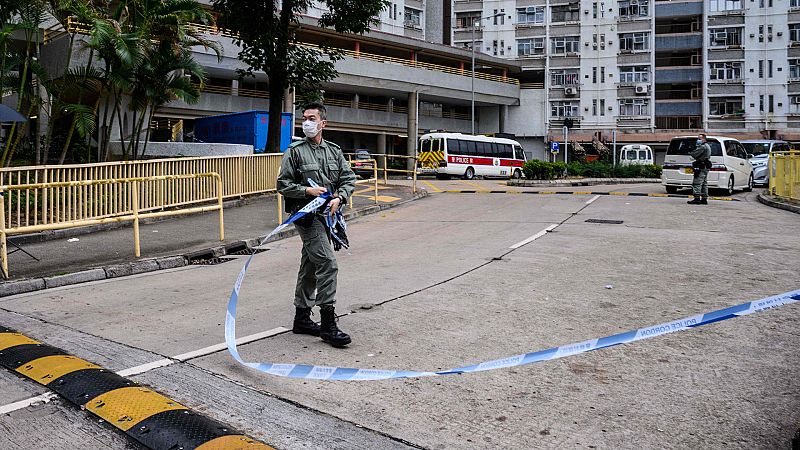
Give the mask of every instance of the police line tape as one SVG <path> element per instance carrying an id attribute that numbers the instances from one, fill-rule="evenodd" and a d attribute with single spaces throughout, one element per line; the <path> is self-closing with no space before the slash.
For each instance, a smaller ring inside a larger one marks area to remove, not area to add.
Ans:
<path id="1" fill-rule="evenodd" d="M 782 306 L 800 301 L 800 289 L 755 301 L 741 304 L 703 314 L 694 315 L 681 319 L 600 338 L 578 342 L 534 352 L 516 355 L 462 367 L 432 372 L 411 370 L 385 370 L 277 363 L 264 363 L 246 362 L 239 355 L 235 335 L 236 315 L 239 292 L 247 270 L 255 254 L 250 254 L 239 274 L 228 303 L 225 326 L 225 339 L 229 353 L 240 364 L 271 375 L 290 378 L 330 380 L 372 381 L 399 378 L 414 378 L 460 374 L 514 367 L 555 359 L 642 340 L 701 326 Z M 260 246 L 275 234 L 306 214 L 312 213 L 322 206 L 330 195 L 323 195 L 315 199 L 280 225 L 261 241 Z"/>

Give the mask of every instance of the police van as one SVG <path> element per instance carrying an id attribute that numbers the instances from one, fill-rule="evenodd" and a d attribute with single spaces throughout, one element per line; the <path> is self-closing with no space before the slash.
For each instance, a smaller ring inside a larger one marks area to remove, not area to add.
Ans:
<path id="1" fill-rule="evenodd" d="M 516 141 L 511 139 L 455 133 L 431 133 L 423 135 L 420 139 L 418 150 L 418 174 L 435 174 L 438 178 L 445 179 L 451 176 L 459 176 L 470 181 L 476 176 L 495 177 L 522 178 L 522 166 L 526 160 L 522 146 Z"/>

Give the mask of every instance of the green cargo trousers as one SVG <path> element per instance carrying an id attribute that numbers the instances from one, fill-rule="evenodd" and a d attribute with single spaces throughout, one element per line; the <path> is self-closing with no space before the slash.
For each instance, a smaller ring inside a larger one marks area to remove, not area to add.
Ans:
<path id="1" fill-rule="evenodd" d="M 696 197 L 708 198 L 709 194 L 708 191 L 707 179 L 709 171 L 708 169 L 694 169 L 692 186 L 693 194 Z"/>
<path id="2" fill-rule="evenodd" d="M 337 283 L 338 265 L 331 245 L 328 239 L 325 226 L 319 218 L 315 217 L 311 226 L 306 227 L 295 224 L 303 243 L 300 266 L 295 293 L 295 307 L 310 308 L 314 306 L 329 305 L 334 305 Z M 316 296 L 313 295 L 316 289 Z"/>

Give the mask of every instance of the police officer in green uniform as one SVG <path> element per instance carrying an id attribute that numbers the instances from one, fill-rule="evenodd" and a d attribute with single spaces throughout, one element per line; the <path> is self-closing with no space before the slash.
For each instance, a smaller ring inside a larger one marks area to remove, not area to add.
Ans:
<path id="1" fill-rule="evenodd" d="M 690 155 L 694 160 L 692 164 L 693 170 L 693 179 L 692 186 L 694 199 L 687 202 L 689 204 L 697 204 L 708 205 L 708 192 L 707 179 L 709 170 L 711 166 L 710 158 L 711 154 L 711 150 L 710 146 L 707 142 L 705 134 L 699 134 L 694 151 L 690 152 Z"/>
<path id="2" fill-rule="evenodd" d="M 284 154 L 277 182 L 277 189 L 286 198 L 286 211 L 293 213 L 313 199 L 328 191 L 334 198 L 329 202 L 331 214 L 335 212 L 347 202 L 355 187 L 356 177 L 339 146 L 322 138 L 322 131 L 327 124 L 326 108 L 321 103 L 311 103 L 304 108 L 303 119 L 303 129 L 306 139 L 292 143 Z M 335 347 L 343 347 L 351 343 L 351 338 L 337 327 L 334 307 L 337 283 L 338 265 L 327 233 L 322 210 L 294 222 L 303 243 L 300 266 L 294 300 L 296 311 L 293 326 L 294 333 L 315 335 Z M 314 305 L 320 307 L 321 323 L 317 324 L 311 320 L 311 309 Z M 319 185 L 316 189 L 309 186 L 309 177 Z"/>

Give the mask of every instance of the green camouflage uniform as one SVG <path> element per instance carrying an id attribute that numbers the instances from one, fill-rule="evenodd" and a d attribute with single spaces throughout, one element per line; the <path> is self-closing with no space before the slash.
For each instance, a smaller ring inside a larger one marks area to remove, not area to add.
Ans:
<path id="1" fill-rule="evenodd" d="M 308 203 L 313 197 L 306 196 L 305 191 L 309 178 L 340 198 L 342 207 L 346 204 L 354 189 L 356 177 L 338 145 L 324 140 L 318 146 L 308 138 L 291 144 L 284 154 L 277 182 L 277 189 L 286 198 L 286 211 L 291 213 Z M 295 223 L 303 244 L 294 302 L 296 307 L 305 308 L 324 305 L 333 305 L 335 301 L 338 268 L 334 252 L 328 239 L 326 228 L 321 219 L 322 210 L 306 226 Z"/>
<path id="2" fill-rule="evenodd" d="M 692 188 L 694 197 L 706 199 L 709 197 L 708 190 L 707 180 L 709 169 L 704 167 L 702 168 L 693 168 L 693 177 Z M 696 161 L 705 161 L 709 159 L 711 155 L 711 150 L 710 146 L 707 142 L 695 147 L 697 148 L 689 154 Z"/>

